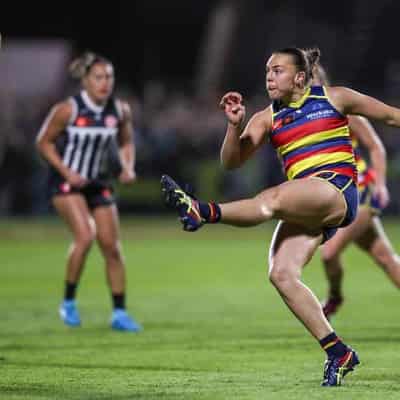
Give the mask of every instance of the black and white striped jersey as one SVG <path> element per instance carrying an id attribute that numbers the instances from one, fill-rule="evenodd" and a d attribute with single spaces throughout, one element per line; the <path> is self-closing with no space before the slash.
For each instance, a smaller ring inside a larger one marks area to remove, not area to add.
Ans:
<path id="1" fill-rule="evenodd" d="M 72 105 L 73 111 L 70 121 L 65 130 L 62 140 L 58 147 L 64 164 L 75 172 L 88 179 L 93 180 L 98 178 L 101 171 L 101 165 L 118 133 L 119 126 L 122 116 L 122 112 L 118 101 L 112 98 L 109 99 L 105 106 L 101 106 L 97 105 L 91 100 L 86 91 L 82 91 L 78 95 L 68 98 Z"/>

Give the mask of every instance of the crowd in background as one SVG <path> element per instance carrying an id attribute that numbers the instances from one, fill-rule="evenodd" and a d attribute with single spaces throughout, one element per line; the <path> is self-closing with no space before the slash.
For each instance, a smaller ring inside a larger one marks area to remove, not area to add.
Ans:
<path id="1" fill-rule="evenodd" d="M 141 98 L 127 89 L 117 86 L 118 96 L 128 101 L 132 105 L 137 155 L 137 173 L 141 182 L 150 181 L 156 184 L 162 174 L 168 173 L 179 181 L 189 181 L 198 186 L 203 185 L 215 186 L 211 192 L 220 198 L 234 198 L 250 195 L 263 187 L 274 185 L 281 182 L 283 177 L 280 165 L 271 147 L 267 145 L 259 153 L 254 164 L 233 172 L 224 172 L 219 163 L 219 150 L 224 137 L 226 123 L 224 115 L 217 106 L 221 93 L 214 93 L 204 97 L 194 97 L 187 91 L 168 88 L 160 82 L 152 82 L 147 84 Z M 0 93 L 0 100 L 0 195 L 0 215 L 33 215 L 46 214 L 51 212 L 47 194 L 47 166 L 40 158 L 35 148 L 35 138 L 45 115 L 53 101 L 63 99 L 62 94 L 58 99 L 48 98 L 15 97 L 10 93 Z M 391 130 L 379 131 L 387 147 L 389 165 L 388 172 L 388 181 L 392 196 L 392 201 L 387 213 L 394 213 L 400 210 L 400 200 L 398 184 L 400 177 L 400 136 Z M 268 99 L 261 94 L 245 100 L 249 115 L 268 105 Z M 135 204 L 134 196 L 126 202 L 121 211 L 140 211 L 141 204 Z M 164 206 L 156 201 L 151 211 L 162 211 Z M 217 180 L 212 178 L 218 176 Z"/>
<path id="2" fill-rule="evenodd" d="M 73 91 L 66 81 L 68 63 L 74 51 L 83 48 L 102 46 L 100 53 L 111 58 L 116 68 L 116 86 L 119 96 L 130 102 L 134 115 L 138 183 L 131 189 L 125 189 L 120 198 L 123 202 L 121 211 L 142 210 L 143 203 L 151 204 L 154 212 L 165 209 L 156 195 L 161 174 L 168 173 L 178 180 L 193 182 L 198 190 L 210 189 L 204 197 L 233 198 L 254 194 L 263 187 L 278 184 L 283 178 L 280 165 L 270 146 L 263 148 L 254 161 L 235 172 L 224 172 L 218 162 L 220 147 L 225 133 L 225 118 L 217 106 L 222 93 L 212 92 L 214 87 L 238 90 L 244 95 L 249 115 L 268 104 L 263 81 L 265 57 L 277 48 L 295 45 L 301 47 L 318 45 L 333 84 L 349 86 L 400 107 L 400 60 L 387 38 L 392 37 L 400 7 L 397 1 L 383 0 L 369 8 L 360 0 L 343 1 L 327 14 L 316 0 L 306 6 L 293 0 L 267 2 L 263 1 L 226 0 L 191 4 L 180 2 L 166 6 L 163 2 L 134 2 L 131 13 L 125 7 L 116 10 L 108 30 L 100 30 L 92 37 L 92 29 L 85 18 L 92 18 L 93 10 L 89 6 L 80 8 L 82 27 L 73 12 L 55 24 L 55 32 L 51 23 L 38 24 L 36 20 L 46 14 L 36 7 L 38 15 L 25 37 L 15 28 L 16 38 L 3 37 L 0 71 L 3 78 L 0 96 L 0 215 L 33 215 L 51 213 L 46 190 L 46 167 L 35 150 L 34 141 L 41 124 L 50 106 Z M 400 138 L 395 129 L 374 125 L 385 143 L 388 156 L 388 183 L 393 198 L 386 213 L 400 213 Z M 132 193 L 142 193 L 140 197 L 128 196 Z M 183 31 L 187 40 L 181 41 Z M 17 25 L 11 23 L 10 32 Z"/>

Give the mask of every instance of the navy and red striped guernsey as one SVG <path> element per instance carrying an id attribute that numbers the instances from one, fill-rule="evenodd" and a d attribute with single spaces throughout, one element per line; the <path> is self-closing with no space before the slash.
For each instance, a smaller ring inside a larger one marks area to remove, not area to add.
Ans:
<path id="1" fill-rule="evenodd" d="M 352 143 L 354 150 L 358 174 L 358 185 L 359 189 L 363 188 L 367 185 L 375 182 L 376 178 L 376 173 L 374 169 L 370 166 L 362 155 L 359 143 L 357 139 L 350 129 L 350 136 L 352 140 Z"/>
<path id="2" fill-rule="evenodd" d="M 288 179 L 302 178 L 323 171 L 333 171 L 350 177 L 357 183 L 357 171 L 353 148 L 349 130 L 347 117 L 340 113 L 330 102 L 323 86 L 310 86 L 300 100 L 286 105 L 277 100 L 272 103 L 273 119 L 273 125 L 269 140 L 275 148 L 283 164 Z"/>

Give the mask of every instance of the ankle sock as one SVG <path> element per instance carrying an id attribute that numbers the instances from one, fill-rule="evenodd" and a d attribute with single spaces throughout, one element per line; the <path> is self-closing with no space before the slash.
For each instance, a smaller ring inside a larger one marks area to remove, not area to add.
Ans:
<path id="1" fill-rule="evenodd" d="M 326 352 L 329 358 L 330 357 L 342 357 L 347 353 L 349 349 L 348 348 L 341 340 L 336 334 L 337 333 L 333 332 L 332 333 L 328 335 L 319 341 L 319 342 L 321 346 Z"/>
<path id="2" fill-rule="evenodd" d="M 125 309 L 125 295 L 124 293 L 120 294 L 117 294 L 113 293 L 112 296 L 113 308 L 116 309 Z"/>
<path id="3" fill-rule="evenodd" d="M 76 295 L 77 283 L 73 283 L 66 281 L 65 283 L 64 296 L 64 300 L 74 300 Z"/>
<path id="4" fill-rule="evenodd" d="M 220 221 L 221 217 L 221 211 L 220 207 L 217 203 L 213 202 L 204 203 L 200 202 L 199 201 L 199 205 L 200 213 L 202 217 L 208 223 L 216 223 Z"/>

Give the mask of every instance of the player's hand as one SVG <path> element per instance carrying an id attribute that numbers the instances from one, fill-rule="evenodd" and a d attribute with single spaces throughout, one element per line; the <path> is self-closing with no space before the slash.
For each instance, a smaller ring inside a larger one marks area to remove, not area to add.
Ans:
<path id="1" fill-rule="evenodd" d="M 219 104 L 220 108 L 224 110 L 228 120 L 232 125 L 238 126 L 242 123 L 245 117 L 245 107 L 243 104 L 243 99 L 241 94 L 237 92 L 227 92 L 222 98 Z"/>
<path id="2" fill-rule="evenodd" d="M 384 184 L 376 184 L 374 190 L 374 194 L 378 200 L 381 207 L 384 208 L 387 206 L 390 200 L 390 195 L 386 185 Z"/>
<path id="3" fill-rule="evenodd" d="M 123 184 L 128 184 L 133 183 L 136 179 L 137 178 L 136 174 L 134 170 L 127 169 L 123 169 L 120 175 L 119 176 L 119 182 L 121 182 Z"/>
<path id="4" fill-rule="evenodd" d="M 72 187 L 81 188 L 85 186 L 88 182 L 88 180 L 79 174 L 71 170 L 70 170 L 65 178 L 66 178 L 66 180 L 71 186 Z"/>

